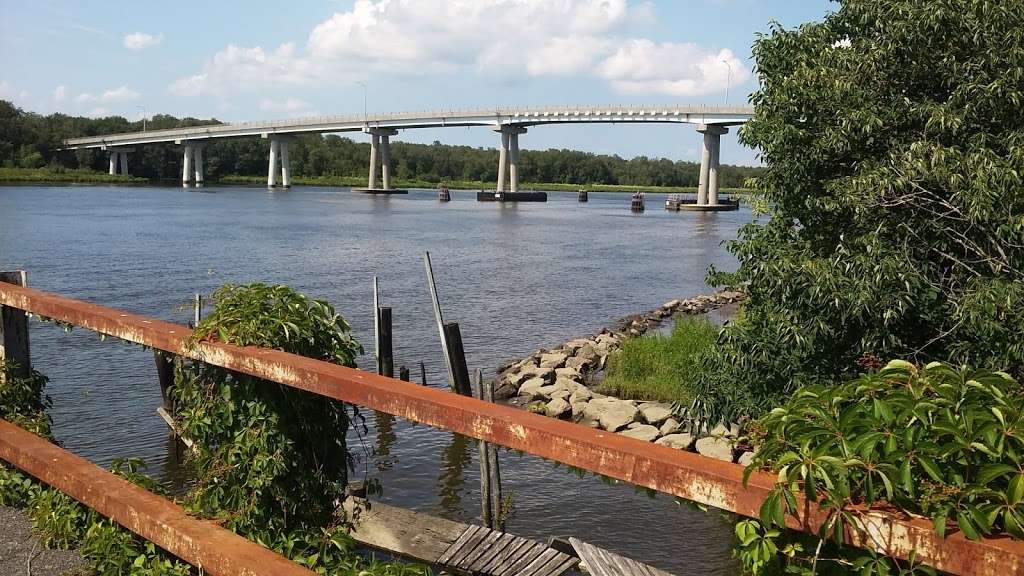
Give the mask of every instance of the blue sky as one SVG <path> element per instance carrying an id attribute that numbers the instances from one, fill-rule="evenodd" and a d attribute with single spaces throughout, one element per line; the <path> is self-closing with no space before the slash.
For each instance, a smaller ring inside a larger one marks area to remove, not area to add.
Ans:
<path id="1" fill-rule="evenodd" d="M 766 31 L 772 18 L 788 26 L 819 19 L 836 5 L 826 0 L 347 0 L 321 2 L 281 1 L 69 2 L 0 0 L 0 47 L 5 65 L 0 72 L 0 96 L 32 111 L 92 115 L 118 114 L 136 120 L 146 111 L 236 121 L 362 112 L 364 91 L 369 112 L 513 105 L 724 103 L 728 84 L 730 103 L 739 103 L 755 88 L 750 51 L 756 33 Z M 523 149 L 572 148 L 629 157 L 641 155 L 698 160 L 700 137 L 692 128 L 662 125 L 573 125 L 534 128 L 519 140 Z M 403 131 L 398 139 L 495 147 L 498 136 L 482 127 Z M 756 163 L 755 152 L 738 146 L 732 133 L 723 139 L 723 163 Z"/>

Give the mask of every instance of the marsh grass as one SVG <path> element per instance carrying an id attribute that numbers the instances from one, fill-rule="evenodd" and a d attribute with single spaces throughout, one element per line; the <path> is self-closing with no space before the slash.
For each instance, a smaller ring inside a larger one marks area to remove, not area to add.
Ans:
<path id="1" fill-rule="evenodd" d="M 627 399 L 656 400 L 666 402 L 689 402 L 692 398 L 691 383 L 695 381 L 703 353 L 713 347 L 719 331 L 718 327 L 704 318 L 680 318 L 676 323 L 670 335 L 654 334 L 626 340 L 620 349 L 609 357 L 607 374 L 600 387 L 600 392 Z"/>

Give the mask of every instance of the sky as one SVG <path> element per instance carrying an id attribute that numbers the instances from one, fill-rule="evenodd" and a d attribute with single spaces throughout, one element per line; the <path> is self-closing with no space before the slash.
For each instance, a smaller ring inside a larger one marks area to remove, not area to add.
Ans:
<path id="1" fill-rule="evenodd" d="M 503 106 L 659 104 L 742 104 L 757 85 L 751 51 L 757 33 L 767 32 L 772 19 L 789 28 L 821 18 L 836 6 L 828 0 L 360 0 L 308 1 L 220 0 L 160 2 L 0 0 L 0 96 L 29 111 L 95 116 L 120 115 L 133 120 L 158 113 L 233 121 L 363 113 L 386 112 Z M 519 140 L 525 149 L 569 148 L 630 157 L 641 155 L 699 162 L 701 137 L 692 127 L 673 125 L 599 125 L 537 126 Z M 496 147 L 499 136 L 485 127 L 405 130 L 397 140 Z M 756 152 L 738 145 L 734 128 L 722 141 L 722 163 L 758 164 Z"/>

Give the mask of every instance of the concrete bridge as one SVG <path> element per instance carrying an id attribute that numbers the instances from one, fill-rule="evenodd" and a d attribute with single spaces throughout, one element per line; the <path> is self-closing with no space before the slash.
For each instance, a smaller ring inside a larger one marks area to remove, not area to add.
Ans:
<path id="1" fill-rule="evenodd" d="M 728 127 L 744 123 L 752 117 L 753 109 L 747 106 L 685 106 L 597 106 L 498 108 L 301 118 L 288 120 L 227 124 L 137 132 L 68 139 L 64 143 L 66 149 L 98 148 L 110 152 L 110 174 L 128 171 L 127 155 L 136 147 L 147 144 L 172 142 L 183 147 L 183 186 L 202 185 L 204 176 L 202 151 L 205 144 L 218 138 L 259 137 L 269 140 L 268 188 L 278 186 L 278 170 L 282 187 L 291 186 L 288 144 L 294 135 L 352 132 L 364 132 L 371 136 L 370 165 L 367 192 L 392 192 L 389 142 L 401 130 L 424 128 L 477 126 L 491 127 L 500 134 L 500 145 L 497 193 L 518 192 L 519 137 L 531 127 L 549 124 L 598 123 L 649 123 L 692 124 L 704 137 L 697 205 L 718 206 L 718 170 L 720 162 L 720 136 L 728 132 Z M 382 187 L 377 188 L 379 167 Z"/>

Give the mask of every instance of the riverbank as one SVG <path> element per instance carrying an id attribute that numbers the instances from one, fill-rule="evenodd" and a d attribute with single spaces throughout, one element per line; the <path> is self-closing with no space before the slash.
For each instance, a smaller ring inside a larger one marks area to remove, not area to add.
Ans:
<path id="1" fill-rule="evenodd" d="M 739 425 L 721 423 L 707 431 L 696 430 L 677 416 L 673 404 L 656 400 L 618 398 L 607 393 L 600 385 L 610 357 L 632 338 L 639 337 L 680 316 L 703 315 L 744 299 L 743 292 L 723 291 L 714 294 L 667 302 L 658 308 L 621 319 L 595 335 L 574 339 L 550 350 L 542 349 L 523 359 L 505 364 L 498 369 L 496 396 L 535 413 L 617 433 L 636 439 L 694 452 L 724 461 L 746 463 L 753 455 L 741 441 Z"/>
<path id="2" fill-rule="evenodd" d="M 76 184 L 89 183 L 142 184 L 149 182 L 144 178 L 135 177 L 128 175 L 111 174 L 87 170 L 74 170 L 62 168 L 46 168 L 32 169 L 0 167 L 0 183 L 72 183 Z"/>

